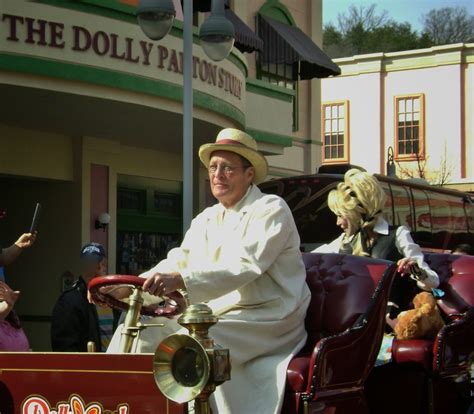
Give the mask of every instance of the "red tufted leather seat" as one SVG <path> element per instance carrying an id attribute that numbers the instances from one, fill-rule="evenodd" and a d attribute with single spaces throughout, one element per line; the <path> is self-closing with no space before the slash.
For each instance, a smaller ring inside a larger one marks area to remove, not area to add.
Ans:
<path id="1" fill-rule="evenodd" d="M 307 273 L 307 282 L 312 294 L 305 322 L 308 335 L 307 345 L 289 364 L 287 376 L 287 392 L 282 413 L 298 413 L 302 408 L 314 410 L 334 404 L 340 409 L 344 404 L 351 413 L 357 413 L 359 408 L 365 412 L 365 405 L 362 390 L 365 379 L 372 368 L 379 350 L 385 322 L 385 312 L 388 295 L 396 270 L 394 265 L 386 261 L 349 255 L 308 253 L 303 255 Z"/>
<path id="2" fill-rule="evenodd" d="M 469 366 L 474 356 L 474 257 L 444 254 L 425 254 L 425 261 L 438 273 L 440 280 L 440 288 L 446 293 L 438 303 L 447 322 L 446 326 L 442 329 L 434 341 L 426 340 L 418 340 L 394 341 L 392 349 L 393 361 L 398 364 L 414 363 L 422 367 L 429 372 L 444 377 L 459 377 L 468 373 Z"/>
<path id="3" fill-rule="evenodd" d="M 425 254 L 425 260 L 440 277 L 440 287 L 446 294 L 438 303 L 446 322 L 445 327 L 440 331 L 435 340 L 394 340 L 392 346 L 392 355 L 393 363 L 374 368 L 366 383 L 366 394 L 371 412 L 383 412 L 387 414 L 397 414 L 401 412 L 408 414 L 433 413 L 437 414 L 454 413 L 466 413 L 471 400 L 469 394 L 469 367 L 474 357 L 474 257 L 443 254 Z M 392 398 L 396 395 L 404 398 Z"/>

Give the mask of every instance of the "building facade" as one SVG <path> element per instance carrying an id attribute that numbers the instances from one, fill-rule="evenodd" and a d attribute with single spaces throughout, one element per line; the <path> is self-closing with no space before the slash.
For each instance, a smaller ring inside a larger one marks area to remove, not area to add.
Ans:
<path id="1" fill-rule="evenodd" d="M 26 1 L 0 0 L 0 189 L 0 209 L 6 210 L 7 216 L 0 221 L 0 242 L 6 246 L 28 228 L 37 201 L 43 206 L 37 244 L 5 271 L 7 283 L 22 292 L 16 308 L 22 319 L 34 350 L 49 350 L 49 325 L 52 308 L 59 294 L 71 284 L 70 272 L 78 277 L 80 246 L 90 241 L 101 242 L 107 247 L 110 273 L 137 273 L 158 261 L 181 237 L 182 156 L 182 22 L 177 19 L 170 34 L 160 42 L 151 42 L 141 31 L 134 16 L 137 0 Z M 242 53 L 235 46 L 228 58 L 218 63 L 212 62 L 201 49 L 195 26 L 193 52 L 194 127 L 194 154 L 202 143 L 213 141 L 220 128 L 233 127 L 244 129 L 255 137 L 270 162 L 270 178 L 314 172 L 321 159 L 320 118 L 317 114 L 321 104 L 319 79 L 300 79 L 298 68 L 307 61 L 287 65 L 262 63 L 257 52 Z M 252 30 L 259 33 L 258 20 L 267 17 L 305 34 L 307 41 L 322 44 L 322 1 L 288 0 L 230 1 L 231 10 Z M 194 162 L 194 211 L 198 214 L 210 201 L 207 174 L 195 156 Z M 97 225 L 98 216 L 106 212 L 112 217 L 105 229 Z M 195 12 L 196 25 L 204 20 L 205 14 Z"/>
<path id="2" fill-rule="evenodd" d="M 360 165 L 372 172 L 386 174 L 386 162 L 392 153 L 397 174 L 401 178 L 424 176 L 429 182 L 466 191 L 474 191 L 474 44 L 454 44 L 423 49 L 389 53 L 379 53 L 335 59 L 342 72 L 340 76 L 322 80 L 322 108 L 321 112 L 323 145 L 322 152 L 322 164 L 348 163 Z"/>

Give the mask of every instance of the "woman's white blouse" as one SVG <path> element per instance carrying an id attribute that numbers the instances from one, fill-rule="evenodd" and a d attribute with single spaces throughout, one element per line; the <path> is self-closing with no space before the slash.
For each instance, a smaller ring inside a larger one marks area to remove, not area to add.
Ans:
<path id="1" fill-rule="evenodd" d="M 415 260 L 420 268 L 426 276 L 426 279 L 422 280 L 417 280 L 417 284 L 419 288 L 428 291 L 432 288 L 436 288 L 439 284 L 439 278 L 436 272 L 433 271 L 424 260 L 423 254 L 418 244 L 413 241 L 410 231 L 406 226 L 398 226 L 396 233 L 395 243 L 397 249 L 402 256 L 406 258 L 411 258 Z M 321 246 L 312 251 L 314 252 L 323 253 L 338 253 L 344 238 L 344 232 L 341 235 L 330 243 Z M 389 225 L 387 221 L 380 217 L 374 227 L 374 232 L 384 235 L 389 234 Z"/>

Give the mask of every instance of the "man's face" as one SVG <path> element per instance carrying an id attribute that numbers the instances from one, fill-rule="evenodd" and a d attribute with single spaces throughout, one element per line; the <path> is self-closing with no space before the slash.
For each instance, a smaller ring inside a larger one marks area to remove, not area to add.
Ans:
<path id="1" fill-rule="evenodd" d="M 97 262 L 97 258 L 92 258 L 83 262 L 83 271 L 82 275 L 84 279 L 89 280 L 97 276 L 102 276 L 107 274 L 107 259 L 103 258 L 98 261 Z"/>
<path id="2" fill-rule="evenodd" d="M 107 274 L 107 265 L 108 263 L 106 258 L 104 258 L 98 263 L 97 275 L 101 275 L 102 276 Z"/>
<path id="3" fill-rule="evenodd" d="M 254 177 L 255 172 L 253 167 L 247 167 L 240 156 L 234 153 L 227 151 L 217 151 L 212 153 L 209 165 L 209 176 L 212 194 L 220 202 L 227 208 L 231 207 L 240 201 L 245 194 Z"/>

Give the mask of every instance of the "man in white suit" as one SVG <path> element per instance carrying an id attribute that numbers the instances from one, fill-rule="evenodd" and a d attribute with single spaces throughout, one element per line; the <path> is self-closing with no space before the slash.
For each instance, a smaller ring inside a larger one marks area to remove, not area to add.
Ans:
<path id="1" fill-rule="evenodd" d="M 200 146 L 199 157 L 208 170 L 212 193 L 219 203 L 205 210 L 194 219 L 180 247 L 170 251 L 167 258 L 142 275 L 147 278 L 143 289 L 154 295 L 160 296 L 176 290 L 186 290 L 190 303 L 206 302 L 220 320 L 209 332 L 216 342 L 230 350 L 232 362 L 232 380 L 218 387 L 211 401 L 215 413 L 250 414 L 272 414 L 280 412 L 284 394 L 287 365 L 292 356 L 302 348 L 306 339 L 304 320 L 311 295 L 305 281 L 305 271 L 300 252 L 300 240 L 290 209 L 279 196 L 263 194 L 256 185 L 265 179 L 268 168 L 266 160 L 258 150 L 254 139 L 242 131 L 230 128 L 220 131 L 215 143 Z M 151 329 L 144 332 L 137 348 L 139 352 L 154 352 L 160 341 L 171 331 L 182 329 L 175 321 L 167 321 L 165 330 Z"/>

